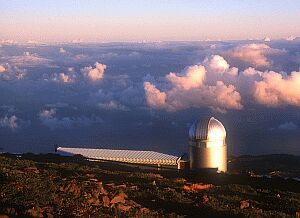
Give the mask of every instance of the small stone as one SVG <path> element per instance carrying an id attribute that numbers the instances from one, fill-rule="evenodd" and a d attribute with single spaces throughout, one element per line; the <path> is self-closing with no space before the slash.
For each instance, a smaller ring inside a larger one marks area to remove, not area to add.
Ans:
<path id="1" fill-rule="evenodd" d="M 122 192 L 123 193 L 121 193 L 113 198 L 110 203 L 112 204 L 121 203 L 125 203 L 125 198 L 128 196 L 126 194 Z"/>
<path id="2" fill-rule="evenodd" d="M 205 203 L 209 201 L 209 197 L 206 195 L 204 195 L 203 198 L 203 202 L 205 202 Z"/>
<path id="3" fill-rule="evenodd" d="M 128 206 L 121 204 L 117 206 L 119 207 L 118 208 L 123 211 L 127 212 L 128 211 L 132 208 L 132 206 Z"/>
<path id="4" fill-rule="evenodd" d="M 244 209 L 249 208 L 250 204 L 248 201 L 241 201 L 240 204 L 240 209 Z"/>
<path id="5" fill-rule="evenodd" d="M 110 203 L 110 200 L 108 196 L 103 196 L 102 201 L 103 199 L 103 206 L 108 207 L 109 207 Z"/>
<path id="6" fill-rule="evenodd" d="M 140 212 L 143 213 L 149 213 L 151 211 L 147 208 L 144 208 L 144 207 L 140 209 Z"/>

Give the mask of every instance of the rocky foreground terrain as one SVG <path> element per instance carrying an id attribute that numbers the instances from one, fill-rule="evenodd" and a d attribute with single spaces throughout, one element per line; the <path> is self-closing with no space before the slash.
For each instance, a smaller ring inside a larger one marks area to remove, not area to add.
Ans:
<path id="1" fill-rule="evenodd" d="M 7 154 L 1 154 L 0 159 L 0 217 L 134 217 L 300 217 L 300 181 L 284 178 L 274 175 L 270 178 L 255 175 L 257 169 L 248 173 L 251 168 L 251 157 L 236 158 L 231 161 L 231 173 L 227 174 L 200 173 L 180 171 L 173 169 L 163 169 L 159 170 L 144 167 L 140 168 L 132 165 L 103 162 L 90 162 L 80 157 L 63 157 L 51 154 L 45 155 L 33 155 L 29 154 L 20 156 Z M 268 173 L 279 172 L 288 168 L 286 161 L 281 163 L 277 156 L 276 163 L 269 164 Z M 293 175 L 298 172 L 300 165 L 291 167 Z M 293 157 L 296 164 L 300 157 Z M 259 161 L 268 162 L 265 157 Z M 255 166 L 259 166 L 256 159 Z"/>

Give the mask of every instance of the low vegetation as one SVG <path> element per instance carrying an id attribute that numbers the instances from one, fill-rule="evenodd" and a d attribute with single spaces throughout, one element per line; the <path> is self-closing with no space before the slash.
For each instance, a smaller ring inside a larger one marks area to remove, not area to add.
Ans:
<path id="1" fill-rule="evenodd" d="M 205 174 L 185 172 L 179 172 L 172 170 L 141 169 L 131 165 L 124 165 L 105 162 L 89 162 L 80 157 L 62 157 L 54 155 L 25 155 L 18 157 L 14 155 L 2 154 L 0 158 L 0 217 L 242 217 L 300 217 L 300 182 L 291 179 L 251 177 L 250 175 L 232 174 Z"/>

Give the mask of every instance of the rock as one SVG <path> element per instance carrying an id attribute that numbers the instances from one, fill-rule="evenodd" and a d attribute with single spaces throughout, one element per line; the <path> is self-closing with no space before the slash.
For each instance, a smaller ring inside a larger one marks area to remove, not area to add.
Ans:
<path id="1" fill-rule="evenodd" d="M 184 191 L 197 193 L 198 192 L 202 191 L 206 189 L 212 188 L 214 186 L 211 184 L 193 184 L 191 185 L 184 185 L 183 187 Z"/>
<path id="2" fill-rule="evenodd" d="M 144 207 L 140 209 L 140 212 L 143 213 L 149 213 L 151 211 L 147 208 L 144 208 Z"/>
<path id="3" fill-rule="evenodd" d="M 205 203 L 209 201 L 209 197 L 206 195 L 204 195 L 203 198 L 203 202 Z"/>
<path id="4" fill-rule="evenodd" d="M 115 186 L 113 187 L 117 189 L 126 188 L 126 184 L 122 184 L 120 185 Z"/>
<path id="5" fill-rule="evenodd" d="M 248 201 L 241 201 L 240 204 L 240 209 L 244 209 L 249 208 L 250 204 Z"/>
<path id="6" fill-rule="evenodd" d="M 108 195 L 108 192 L 102 187 L 100 191 L 100 194 L 104 195 Z"/>
<path id="7" fill-rule="evenodd" d="M 129 200 L 125 202 L 127 203 L 125 204 L 133 206 L 134 207 L 141 207 L 141 205 L 132 200 Z"/>
<path id="8" fill-rule="evenodd" d="M 93 178 L 97 175 L 93 174 L 87 174 L 85 175 L 89 178 Z"/>
<path id="9" fill-rule="evenodd" d="M 133 206 L 128 206 L 121 204 L 119 204 L 118 207 L 119 209 L 126 212 L 129 211 L 132 207 Z"/>
<path id="10" fill-rule="evenodd" d="M 110 203 L 110 200 L 108 196 L 103 196 L 102 198 L 103 202 L 103 206 L 108 207 L 109 207 Z"/>
<path id="11" fill-rule="evenodd" d="M 164 177 L 159 174 L 152 173 L 148 173 L 146 174 L 145 175 L 146 178 L 152 178 L 161 179 Z"/>
<path id="12" fill-rule="evenodd" d="M 0 213 L 0 218 L 9 218 L 9 216 L 3 214 L 2 216 Z"/>
<path id="13" fill-rule="evenodd" d="M 15 209 L 16 208 L 6 208 L 6 214 L 15 216 L 18 215 Z"/>
<path id="14" fill-rule="evenodd" d="M 39 169 L 38 171 L 37 167 L 28 167 L 23 170 L 27 172 L 39 173 Z"/>
<path id="15" fill-rule="evenodd" d="M 27 210 L 27 214 L 33 217 L 37 217 L 41 218 L 44 217 L 42 213 L 43 213 L 43 211 L 40 207 L 36 206 L 38 207 L 34 207 L 31 209 Z"/>
<path id="16" fill-rule="evenodd" d="M 46 213 L 47 217 L 48 218 L 53 218 L 54 216 L 50 213 Z"/>
<path id="17" fill-rule="evenodd" d="M 138 188 L 135 184 L 135 186 L 130 186 L 129 189 L 134 190 L 138 190 Z"/>
<path id="18" fill-rule="evenodd" d="M 186 179 L 182 178 L 177 178 L 175 181 L 175 182 L 180 183 L 185 183 L 186 181 Z"/>
<path id="19" fill-rule="evenodd" d="M 113 198 L 110 203 L 112 204 L 121 203 L 125 203 L 125 198 L 128 196 L 126 194 L 122 192 L 123 193 L 121 193 Z"/>

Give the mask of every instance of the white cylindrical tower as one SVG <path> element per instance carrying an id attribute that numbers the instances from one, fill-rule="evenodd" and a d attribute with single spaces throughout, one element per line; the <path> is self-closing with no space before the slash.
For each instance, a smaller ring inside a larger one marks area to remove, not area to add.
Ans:
<path id="1" fill-rule="evenodd" d="M 227 172 L 227 154 L 226 135 L 226 131 L 222 123 L 213 117 L 197 120 L 190 126 L 189 134 L 190 145 L 189 149 L 190 169 L 196 170 L 199 169 L 215 169 L 219 172 Z"/>

